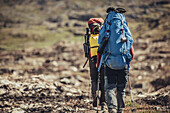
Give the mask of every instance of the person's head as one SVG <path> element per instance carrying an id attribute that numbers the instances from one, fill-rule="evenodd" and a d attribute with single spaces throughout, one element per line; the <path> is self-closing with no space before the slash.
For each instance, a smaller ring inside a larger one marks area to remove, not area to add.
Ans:
<path id="1" fill-rule="evenodd" d="M 94 25 L 94 30 L 93 28 L 94 34 L 99 34 L 101 27 L 100 25 Z"/>

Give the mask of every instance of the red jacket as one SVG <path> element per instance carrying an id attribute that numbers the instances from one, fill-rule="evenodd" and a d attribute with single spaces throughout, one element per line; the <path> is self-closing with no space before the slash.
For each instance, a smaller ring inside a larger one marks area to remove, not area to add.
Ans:
<path id="1" fill-rule="evenodd" d="M 101 54 L 98 53 L 97 56 L 97 66 L 99 66 L 101 57 Z M 130 52 L 132 56 L 132 60 L 134 57 L 134 48 L 132 44 L 130 51 Z"/>

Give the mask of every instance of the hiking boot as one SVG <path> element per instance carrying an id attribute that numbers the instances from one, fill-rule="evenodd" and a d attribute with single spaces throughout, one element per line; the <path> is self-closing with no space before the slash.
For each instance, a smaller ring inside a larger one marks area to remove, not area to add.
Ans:
<path id="1" fill-rule="evenodd" d="M 123 113 L 122 109 L 121 111 L 116 112 L 118 113 Z"/>
<path id="2" fill-rule="evenodd" d="M 101 105 L 101 110 L 107 109 L 107 106 L 105 102 L 102 102 Z"/>
<path id="3" fill-rule="evenodd" d="M 117 111 L 118 110 L 114 109 L 109 108 L 108 111 L 110 113 L 117 113 Z"/>

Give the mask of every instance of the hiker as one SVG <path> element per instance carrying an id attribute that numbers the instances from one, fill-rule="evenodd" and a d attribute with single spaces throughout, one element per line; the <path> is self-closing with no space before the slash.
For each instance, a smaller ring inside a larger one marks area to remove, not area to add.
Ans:
<path id="1" fill-rule="evenodd" d="M 87 57 L 89 61 L 90 72 L 91 82 L 91 89 L 93 101 L 93 107 L 97 107 L 97 94 L 96 96 L 97 88 L 98 77 L 97 64 L 96 66 L 97 60 L 97 55 L 98 45 L 99 47 L 98 42 L 98 38 L 99 32 L 103 23 L 104 23 L 104 20 L 101 18 L 92 18 L 90 19 L 89 19 L 88 23 L 89 29 L 88 28 L 86 29 L 85 42 L 83 45 L 84 45 L 85 57 Z M 105 103 L 105 99 L 104 82 L 104 71 L 102 68 L 101 73 L 102 73 L 100 79 L 101 82 L 100 85 L 101 94 L 100 99 L 100 104 L 103 110 Z M 86 61 L 85 65 L 87 63 Z M 85 66 L 84 64 L 83 68 Z M 90 31 L 88 30 L 90 29 Z"/>
<path id="2" fill-rule="evenodd" d="M 99 42 L 99 47 L 98 51 L 97 60 L 99 67 L 103 62 L 104 66 L 104 71 L 105 85 L 106 101 L 109 113 L 123 113 L 123 111 L 125 107 L 124 99 L 125 93 L 125 88 L 126 88 L 129 70 L 129 66 L 130 62 L 134 55 L 134 50 L 132 45 L 133 43 L 133 39 L 127 23 L 123 14 L 124 12 L 125 14 L 126 10 L 122 8 L 118 8 L 116 9 L 112 7 L 109 7 L 106 12 L 108 13 L 108 14 L 102 27 L 99 33 L 98 44 Z M 115 90 L 117 90 L 117 92 L 115 95 Z"/>

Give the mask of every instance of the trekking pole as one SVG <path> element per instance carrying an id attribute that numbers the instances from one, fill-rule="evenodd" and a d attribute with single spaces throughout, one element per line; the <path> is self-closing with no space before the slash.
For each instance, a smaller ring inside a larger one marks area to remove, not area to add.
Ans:
<path id="1" fill-rule="evenodd" d="M 131 111 L 133 112 L 137 111 L 134 109 L 134 104 L 132 92 L 130 80 L 129 71 L 128 72 L 128 76 L 129 82 L 129 86 L 131 97 L 132 109 Z"/>
<path id="2" fill-rule="evenodd" d="M 97 88 L 97 113 L 98 113 L 99 109 L 98 110 L 98 106 L 99 102 L 98 104 L 99 100 L 99 91 L 100 77 L 101 73 L 100 72 L 102 65 L 106 62 L 107 58 L 111 55 L 110 54 L 109 52 L 105 58 L 104 59 L 104 55 L 102 55 L 99 67 L 98 68 L 98 75 Z"/>
<path id="3" fill-rule="evenodd" d="M 97 113 L 98 113 L 99 109 L 98 110 L 99 104 L 99 90 L 100 78 L 100 72 L 99 70 L 98 74 L 97 87 Z"/>
<path id="4" fill-rule="evenodd" d="M 99 109 L 98 108 L 99 104 L 98 106 L 99 102 L 99 90 L 100 78 L 100 74 L 101 66 L 103 63 L 103 54 L 100 61 L 100 64 L 98 68 L 98 74 L 97 87 L 97 97 L 96 95 L 97 99 L 97 113 L 98 113 Z"/>
<path id="5" fill-rule="evenodd" d="M 83 68 L 85 67 L 89 59 L 87 58 L 86 62 L 84 63 Z"/>

